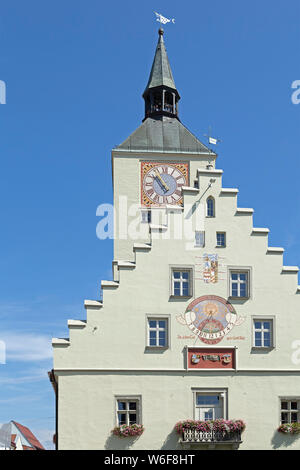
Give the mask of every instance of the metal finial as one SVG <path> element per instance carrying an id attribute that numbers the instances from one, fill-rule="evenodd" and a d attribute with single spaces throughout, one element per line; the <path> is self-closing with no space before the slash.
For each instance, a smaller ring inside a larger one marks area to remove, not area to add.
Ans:
<path id="1" fill-rule="evenodd" d="M 164 32 L 163 28 L 159 28 L 159 32 L 158 30 L 159 35 L 163 35 L 164 33 Z"/>

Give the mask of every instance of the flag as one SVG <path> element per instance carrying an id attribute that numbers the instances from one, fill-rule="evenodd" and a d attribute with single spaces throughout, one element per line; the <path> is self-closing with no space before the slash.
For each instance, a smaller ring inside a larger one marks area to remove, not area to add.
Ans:
<path id="1" fill-rule="evenodd" d="M 211 137 L 209 137 L 209 138 L 209 143 L 215 145 L 216 145 L 218 141 L 219 140 Z"/>
<path id="2" fill-rule="evenodd" d="M 157 18 L 157 21 L 161 23 L 161 24 L 165 24 L 169 22 L 175 23 L 175 19 L 173 18 L 174 19 L 169 19 L 160 14 L 156 12 L 154 12 Z"/>

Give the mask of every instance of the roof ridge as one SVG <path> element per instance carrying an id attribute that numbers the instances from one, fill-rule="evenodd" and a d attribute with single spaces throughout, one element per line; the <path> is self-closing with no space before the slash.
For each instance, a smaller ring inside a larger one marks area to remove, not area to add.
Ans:
<path id="1" fill-rule="evenodd" d="M 44 448 L 42 444 L 40 443 L 36 437 L 29 428 L 13 420 L 12 421 L 12 422 L 17 428 L 25 439 L 35 448 L 44 450 Z"/>

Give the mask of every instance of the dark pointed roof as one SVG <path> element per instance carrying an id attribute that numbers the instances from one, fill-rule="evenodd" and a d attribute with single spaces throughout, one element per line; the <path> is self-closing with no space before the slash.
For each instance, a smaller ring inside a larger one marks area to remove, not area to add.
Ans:
<path id="1" fill-rule="evenodd" d="M 178 119 L 165 117 L 157 120 L 149 117 L 121 144 L 117 148 L 118 150 L 137 151 L 146 151 L 173 152 L 184 153 L 188 152 L 195 153 L 210 153 L 211 155 L 215 155 L 182 124 Z"/>
<path id="2" fill-rule="evenodd" d="M 176 88 L 172 73 L 167 54 L 163 38 L 163 32 L 162 27 L 159 31 L 159 37 L 154 59 L 152 66 L 149 79 L 144 94 L 148 89 L 161 86 L 165 86 L 176 90 Z"/>
<path id="3" fill-rule="evenodd" d="M 177 109 L 177 103 L 180 97 L 176 88 L 167 55 L 163 39 L 163 30 L 159 29 L 159 38 L 151 71 L 148 83 L 143 96 L 146 103 L 146 116 L 142 123 L 125 141 L 115 148 L 115 150 L 134 152 L 164 152 L 181 153 L 208 154 L 211 156 L 217 156 L 183 125 L 178 118 Z M 169 112 L 161 108 L 160 110 L 147 112 L 147 106 L 151 106 L 151 99 L 147 104 L 147 97 L 152 94 L 155 87 L 157 93 L 166 88 L 173 89 L 172 93 L 176 95 L 176 110 Z"/>

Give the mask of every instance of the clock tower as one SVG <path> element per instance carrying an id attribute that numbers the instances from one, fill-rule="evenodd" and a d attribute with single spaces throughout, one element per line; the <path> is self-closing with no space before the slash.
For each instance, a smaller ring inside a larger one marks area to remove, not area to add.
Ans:
<path id="1" fill-rule="evenodd" d="M 171 209 L 178 210 L 183 209 L 183 192 L 185 188 L 198 187 L 197 172 L 198 168 L 207 168 L 208 163 L 212 169 L 217 155 L 209 149 L 192 134 L 180 121 L 178 107 L 180 96 L 175 84 L 164 41 L 164 31 L 160 27 L 158 42 L 148 82 L 143 95 L 145 103 L 145 115 L 141 125 L 121 144 L 112 150 L 112 160 L 114 187 L 115 226 L 114 237 L 114 258 L 120 260 L 129 259 L 132 254 L 132 247 L 133 241 L 150 242 L 149 235 L 149 224 L 164 226 L 167 221 L 168 213 Z"/>

